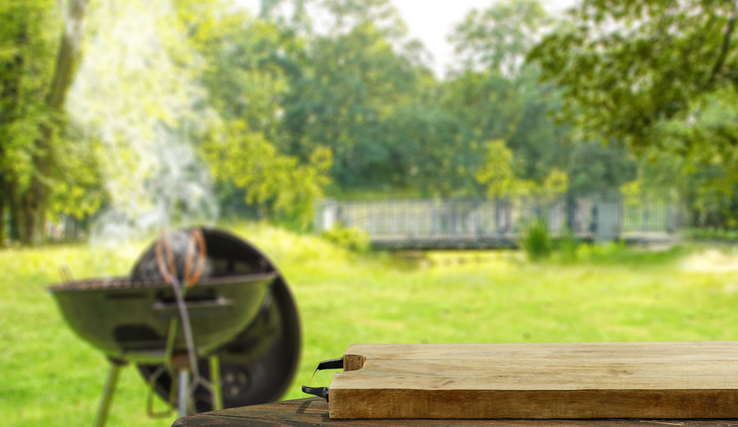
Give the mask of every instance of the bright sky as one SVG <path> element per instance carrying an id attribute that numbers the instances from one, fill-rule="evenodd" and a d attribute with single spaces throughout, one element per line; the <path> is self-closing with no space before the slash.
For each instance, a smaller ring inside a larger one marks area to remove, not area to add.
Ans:
<path id="1" fill-rule="evenodd" d="M 496 2 L 496 0 L 392 0 L 409 27 L 410 37 L 421 40 L 434 57 L 434 68 L 437 75 L 442 76 L 452 59 L 453 53 L 451 47 L 446 40 L 454 25 L 462 20 L 466 13 L 473 8 L 484 8 Z M 540 0 L 546 9 L 553 13 L 558 13 L 574 4 L 576 0 Z M 240 4 L 249 9 L 256 15 L 259 10 L 260 0 L 235 0 Z"/>

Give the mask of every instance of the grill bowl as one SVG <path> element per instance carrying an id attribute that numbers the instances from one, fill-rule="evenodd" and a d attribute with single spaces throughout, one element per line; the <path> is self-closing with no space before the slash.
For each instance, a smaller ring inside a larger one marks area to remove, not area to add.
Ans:
<path id="1" fill-rule="evenodd" d="M 67 322 L 80 337 L 113 358 L 145 362 L 155 362 L 163 360 L 169 322 L 172 317 L 180 317 L 171 285 L 161 282 L 117 278 L 104 280 L 90 280 L 61 284 L 49 288 Z M 185 301 L 191 319 L 195 343 L 199 353 L 205 354 L 231 340 L 254 320 L 277 274 L 265 273 L 206 278 L 188 291 Z M 174 343 L 174 351 L 186 349 L 181 326 L 177 331 Z"/>

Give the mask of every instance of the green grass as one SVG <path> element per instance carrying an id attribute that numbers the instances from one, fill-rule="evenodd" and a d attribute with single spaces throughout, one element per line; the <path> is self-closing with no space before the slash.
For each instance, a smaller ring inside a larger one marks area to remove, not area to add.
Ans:
<path id="1" fill-rule="evenodd" d="M 351 254 L 313 236 L 300 236 L 267 226 L 249 225 L 233 229 L 259 246 L 276 262 L 290 283 L 301 312 L 304 338 L 300 370 L 285 399 L 302 398 L 299 386 L 308 383 L 318 361 L 340 356 L 351 343 L 453 343 L 726 340 L 738 339 L 738 271 L 724 268 L 721 273 L 681 268 L 681 258 L 693 252 L 689 250 L 654 253 L 613 246 L 601 248 L 580 247 L 576 262 L 558 262 L 556 257 L 541 263 L 528 263 L 522 254 L 511 252 L 477 252 L 363 256 Z M 45 287 L 58 280 L 58 266 L 66 263 L 77 278 L 126 274 L 145 244 L 124 244 L 116 250 L 80 245 L 51 246 L 43 249 L 0 251 L 0 265 L 3 274 L 0 289 L 0 406 L 4 426 L 91 426 L 108 364 L 101 353 L 77 338 L 66 326 Z M 131 366 L 123 371 L 108 426 L 169 426 L 175 417 L 150 421 L 145 414 L 145 385 Z M 311 384 L 328 386 L 330 373 L 320 373 Z"/>

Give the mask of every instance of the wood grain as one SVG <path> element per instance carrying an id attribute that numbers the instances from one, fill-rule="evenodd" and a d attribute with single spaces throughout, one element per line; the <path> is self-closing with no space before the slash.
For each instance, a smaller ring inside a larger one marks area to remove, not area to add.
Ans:
<path id="1" fill-rule="evenodd" d="M 179 419 L 174 423 L 172 427 L 274 427 L 278 426 L 305 427 L 323 426 L 338 427 L 383 427 L 387 426 L 408 427 L 572 427 L 667 427 L 671 426 L 690 427 L 721 427 L 738 426 L 738 420 L 670 420 L 648 419 L 591 419 L 569 420 L 458 420 L 398 419 L 394 420 L 378 419 L 342 420 L 329 418 L 329 408 L 324 399 L 310 398 L 260 405 L 235 408 L 205 413 Z"/>
<path id="2" fill-rule="evenodd" d="M 330 386 L 330 417 L 338 419 L 367 419 L 380 418 L 403 419 L 461 419 L 512 418 L 548 419 L 559 418 L 738 418 L 738 341 L 717 342 L 603 343 L 429 345 L 353 345 L 344 354 L 344 372 L 335 374 Z"/>

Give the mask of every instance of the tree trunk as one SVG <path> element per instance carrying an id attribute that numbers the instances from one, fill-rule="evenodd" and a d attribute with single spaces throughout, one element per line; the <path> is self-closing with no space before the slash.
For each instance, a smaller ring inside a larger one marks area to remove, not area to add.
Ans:
<path id="1" fill-rule="evenodd" d="M 25 64 L 21 49 L 28 41 L 28 35 L 24 27 L 18 35 L 16 42 L 19 48 L 14 57 L 10 67 L 6 69 L 7 75 L 16 77 L 2 82 L 2 87 L 0 91 L 0 97 L 5 105 L 2 109 L 4 114 L 0 114 L 0 126 L 6 126 L 18 118 L 18 110 L 21 103 L 19 98 L 22 75 Z M 17 239 L 16 218 L 15 192 L 13 186 L 17 184 L 13 178 L 13 173 L 9 164 L 1 164 L 0 169 L 0 200 L 2 207 L 0 217 L 4 227 L 5 211 L 9 212 L 10 225 L 9 236 L 10 241 Z M 6 153 L 2 144 L 0 144 L 0 161 L 5 159 Z M 3 226 L 3 235 L 0 241 L 0 246 L 4 245 L 6 230 Z"/>
<path id="2" fill-rule="evenodd" d="M 0 248 L 6 247 L 6 208 L 5 210 L 6 191 L 5 174 L 0 171 Z"/>
<path id="3" fill-rule="evenodd" d="M 63 110 L 65 98 L 73 79 L 74 73 L 79 62 L 80 57 L 84 18 L 88 5 L 88 0 L 68 0 L 68 6 L 65 15 L 66 19 L 64 25 L 61 43 L 59 49 L 54 79 L 47 96 L 47 102 L 49 106 L 60 111 Z"/>
<path id="4" fill-rule="evenodd" d="M 54 128 L 47 123 L 41 124 L 40 135 L 35 142 L 33 161 L 35 170 L 28 189 L 18 199 L 19 205 L 15 211 L 23 214 L 23 220 L 19 224 L 17 237 L 23 243 L 29 245 L 36 245 L 43 242 L 45 235 L 46 220 L 49 198 L 49 183 L 53 166 L 53 148 L 55 136 L 55 130 L 61 127 L 66 95 L 72 82 L 75 69 L 79 61 L 80 56 L 84 17 L 88 4 L 88 0 L 68 0 L 66 4 L 65 18 L 53 81 L 47 93 L 46 102 L 53 112 L 51 122 L 55 124 Z"/>
<path id="5" fill-rule="evenodd" d="M 17 179 L 11 176 L 6 178 L 7 188 L 7 200 L 9 207 L 11 222 L 10 234 L 11 239 L 18 241 L 22 240 L 21 236 L 25 233 L 25 217 L 22 211 Z"/>
<path id="6" fill-rule="evenodd" d="M 40 136 L 35 143 L 36 151 L 33 157 L 33 162 L 36 169 L 28 189 L 24 193 L 21 199 L 21 207 L 23 211 L 25 227 L 19 239 L 26 245 L 38 245 L 43 243 L 45 236 L 46 223 L 49 195 L 49 182 L 52 170 L 52 142 L 55 135 L 48 125 L 42 125 Z"/>

